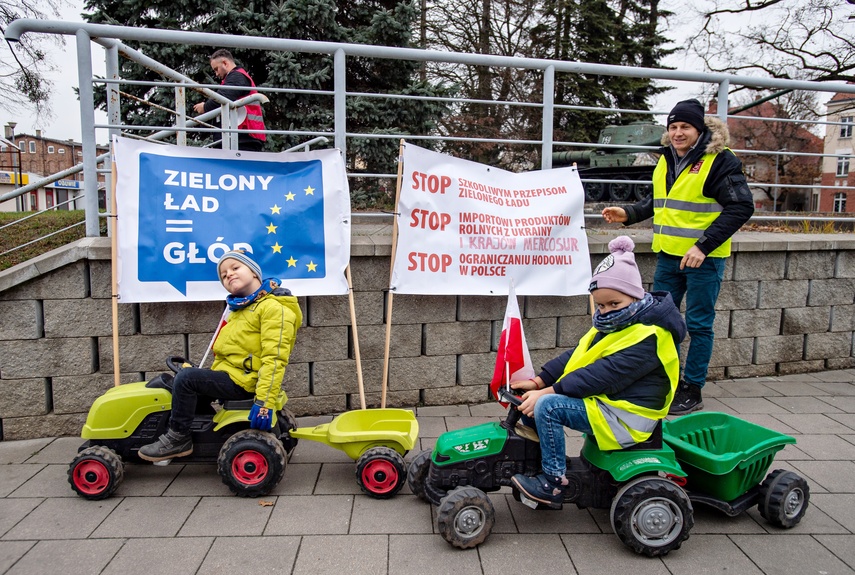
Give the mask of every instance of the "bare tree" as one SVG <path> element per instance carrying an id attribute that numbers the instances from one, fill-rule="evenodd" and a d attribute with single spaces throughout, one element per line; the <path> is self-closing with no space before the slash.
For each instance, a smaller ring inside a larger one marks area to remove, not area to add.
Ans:
<path id="1" fill-rule="evenodd" d="M 43 118 L 50 115 L 49 105 L 51 89 L 45 75 L 56 68 L 49 60 L 45 48 L 51 42 L 63 42 L 59 36 L 26 34 L 18 44 L 4 41 L 0 47 L 0 109 L 11 112 L 30 107 L 35 109 L 36 113 Z M 42 19 L 59 18 L 59 7 L 65 4 L 64 0 L 1 0 L 0 5 L 0 33 L 4 33 L 8 24 L 15 20 L 25 18 Z"/>
<path id="2" fill-rule="evenodd" d="M 852 0 L 697 0 L 694 4 L 694 16 L 686 19 L 688 23 L 686 49 L 701 58 L 709 71 L 750 74 L 761 74 L 768 77 L 802 79 L 821 81 L 836 80 L 855 81 L 855 9 Z"/>
<path id="3" fill-rule="evenodd" d="M 659 0 L 431 0 L 425 17 L 424 44 L 429 48 L 473 53 L 634 66 L 655 66 L 670 51 L 662 48 L 665 38 L 656 30 L 670 13 L 659 8 Z M 438 64 L 426 67 L 428 76 L 457 91 L 458 95 L 475 101 L 455 106 L 452 113 L 444 117 L 440 127 L 444 134 L 458 137 L 488 139 L 503 135 L 524 141 L 538 141 L 541 136 L 541 110 L 537 105 L 543 101 L 543 74 L 537 71 Z M 555 104 L 646 109 L 649 98 L 660 91 L 649 80 L 566 73 L 556 75 Z M 452 150 L 476 161 L 515 170 L 531 169 L 540 163 L 540 149 L 533 145 L 512 145 L 478 141 L 467 141 L 453 146 Z M 554 118 L 554 137 L 595 141 L 598 131 L 612 119 L 601 113 L 586 111 L 557 111 Z M 524 103 L 516 107 L 506 102 Z"/>
<path id="4" fill-rule="evenodd" d="M 501 103 L 507 101 L 529 101 L 536 83 L 524 70 L 441 64 L 428 64 L 428 77 L 455 91 L 459 96 L 476 101 L 457 104 L 442 120 L 439 129 L 446 135 L 470 138 L 496 138 L 503 134 L 512 133 L 522 138 L 528 133 L 526 118 L 511 106 Z M 425 20 L 425 46 L 432 49 L 507 56 L 528 56 L 530 47 L 529 31 L 536 23 L 536 3 L 531 0 L 438 0 L 430 4 Z M 509 169 L 517 168 L 530 169 L 533 162 L 520 149 L 487 142 L 467 142 L 453 145 L 457 151 L 482 163 L 500 164 Z"/>
<path id="5" fill-rule="evenodd" d="M 760 187 L 769 197 L 768 203 L 776 210 L 788 210 L 803 211 L 809 206 L 809 193 L 803 187 L 791 188 L 787 185 L 814 185 L 822 173 L 821 157 L 798 154 L 817 154 L 822 152 L 823 140 L 811 131 L 819 117 L 815 111 L 818 105 L 816 92 L 789 91 L 766 101 L 762 97 L 751 100 L 763 102 L 748 108 L 749 100 L 746 94 L 733 98 L 738 102 L 730 108 L 731 115 L 728 120 L 732 146 L 738 149 L 749 181 L 764 182 L 769 185 Z M 771 152 L 775 154 L 752 153 L 753 150 Z"/>

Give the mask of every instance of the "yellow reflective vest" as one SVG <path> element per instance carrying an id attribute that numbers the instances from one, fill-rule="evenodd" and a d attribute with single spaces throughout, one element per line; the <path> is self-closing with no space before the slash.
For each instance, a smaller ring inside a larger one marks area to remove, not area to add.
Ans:
<path id="1" fill-rule="evenodd" d="M 666 193 L 667 162 L 664 153 L 660 158 L 653 174 L 653 205 L 654 209 L 653 224 L 654 234 L 652 246 L 654 252 L 663 252 L 673 256 L 682 257 L 703 236 L 705 231 L 720 214 L 723 208 L 717 201 L 703 195 L 703 189 L 717 154 L 706 154 L 697 162 L 680 173 L 670 190 Z M 707 257 L 729 257 L 731 250 L 731 238 L 709 253 Z"/>
<path id="2" fill-rule="evenodd" d="M 671 333 L 662 327 L 642 324 L 635 324 L 622 330 L 605 335 L 592 347 L 591 343 L 598 332 L 593 327 L 583 336 L 567 363 L 562 377 L 595 361 L 637 344 L 655 333 L 657 340 L 657 355 L 665 369 L 670 382 L 669 391 L 662 409 L 654 409 L 640 406 L 625 400 L 613 400 L 604 393 L 583 398 L 588 418 L 600 450 L 613 450 L 625 448 L 648 439 L 659 420 L 664 418 L 667 414 L 679 381 L 679 355 Z"/>

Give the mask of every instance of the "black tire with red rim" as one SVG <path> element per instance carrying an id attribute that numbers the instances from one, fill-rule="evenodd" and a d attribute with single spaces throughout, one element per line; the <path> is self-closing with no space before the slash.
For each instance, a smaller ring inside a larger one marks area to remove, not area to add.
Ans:
<path id="1" fill-rule="evenodd" d="M 111 449 L 101 446 L 93 446 L 82 450 L 70 463 L 68 471 L 68 480 L 73 490 L 82 497 L 89 500 L 99 500 L 107 498 L 114 493 L 122 481 L 124 473 L 124 468 L 121 458 Z"/>
<path id="2" fill-rule="evenodd" d="M 403 456 L 393 449 L 385 447 L 374 447 L 365 451 L 357 460 L 356 471 L 357 481 L 363 492 L 372 497 L 379 499 L 391 498 L 401 489 L 407 478 L 407 473 Z"/>
<path id="3" fill-rule="evenodd" d="M 244 497 L 255 497 L 267 495 L 283 478 L 287 461 L 287 456 L 281 442 L 270 433 L 258 430 L 249 429 L 237 432 L 225 442 L 220 451 L 217 463 L 218 472 L 224 482 L 234 494 Z"/>

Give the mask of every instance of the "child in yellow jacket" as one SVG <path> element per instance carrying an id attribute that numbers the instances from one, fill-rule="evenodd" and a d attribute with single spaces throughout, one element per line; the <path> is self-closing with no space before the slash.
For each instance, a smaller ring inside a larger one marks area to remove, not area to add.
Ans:
<path id="1" fill-rule="evenodd" d="M 272 426 L 272 413 L 277 407 L 283 378 L 302 318 L 297 299 L 274 278 L 263 279 L 261 267 L 242 250 L 228 252 L 219 260 L 217 269 L 220 281 L 230 293 L 227 299 L 231 314 L 218 335 L 213 348 L 216 358 L 211 369 L 185 368 L 178 372 L 173 380 L 172 407 L 168 429 L 157 441 L 140 448 L 139 455 L 142 459 L 155 462 L 188 455 L 194 451 L 190 430 L 199 395 L 228 400 L 255 399 L 249 418 L 251 428 L 269 430 Z"/>

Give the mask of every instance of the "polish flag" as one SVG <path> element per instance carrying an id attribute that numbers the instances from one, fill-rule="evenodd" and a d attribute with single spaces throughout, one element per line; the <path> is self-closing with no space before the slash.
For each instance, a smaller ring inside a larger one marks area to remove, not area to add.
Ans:
<path id="1" fill-rule="evenodd" d="M 226 324 L 231 313 L 230 309 L 227 304 L 220 319 L 220 321 L 214 333 L 207 349 L 198 367 L 202 368 L 207 358 L 211 351 L 215 341 L 217 338 L 221 330 Z"/>
<path id="2" fill-rule="evenodd" d="M 500 339 L 494 372 L 490 385 L 490 391 L 497 400 L 500 385 L 508 386 L 511 381 L 530 379 L 535 376 L 521 321 L 521 315 L 513 284 L 509 285 L 509 296 Z"/>

